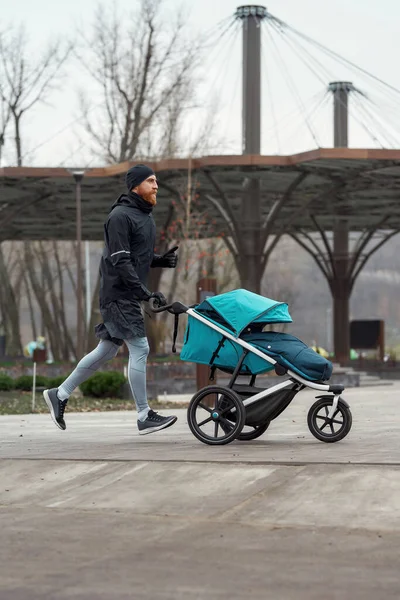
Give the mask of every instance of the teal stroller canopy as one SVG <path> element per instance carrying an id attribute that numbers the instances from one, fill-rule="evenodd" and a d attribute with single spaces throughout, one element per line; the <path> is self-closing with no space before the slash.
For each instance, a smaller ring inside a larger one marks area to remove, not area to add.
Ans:
<path id="1" fill-rule="evenodd" d="M 196 307 L 196 312 L 223 326 L 231 333 L 237 337 L 250 325 L 254 323 L 262 325 L 277 323 L 291 323 L 292 319 L 288 311 L 288 305 L 259 295 L 243 289 L 238 289 L 223 294 L 208 298 Z"/>
<path id="2" fill-rule="evenodd" d="M 239 289 L 226 293 L 208 298 L 196 307 L 195 312 L 221 328 L 237 338 L 252 324 L 256 324 L 260 330 L 264 324 L 275 323 L 292 323 L 287 304 L 266 298 L 243 289 Z M 195 318 L 189 315 L 181 356 L 182 360 L 201 364 L 212 365 L 224 369 L 233 370 L 240 359 L 243 349 L 238 343 L 227 339 L 221 334 Z M 243 371 L 247 373 L 259 373 L 266 372 L 274 368 L 272 364 L 250 352 L 243 364 Z M 219 345 L 224 340 L 223 347 Z"/>

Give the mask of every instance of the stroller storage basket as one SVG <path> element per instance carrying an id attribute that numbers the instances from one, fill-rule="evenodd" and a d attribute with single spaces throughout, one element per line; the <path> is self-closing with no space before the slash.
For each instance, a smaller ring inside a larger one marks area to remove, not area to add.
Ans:
<path id="1" fill-rule="evenodd" d="M 299 391 L 299 384 L 293 383 L 292 387 L 281 390 L 275 392 L 266 398 L 261 399 L 253 403 L 246 406 L 246 419 L 245 424 L 251 426 L 258 426 L 268 422 L 278 417 L 287 407 Z M 237 392 L 244 400 L 261 391 L 261 388 L 254 388 L 253 394 L 249 393 L 251 389 L 249 386 L 244 386 L 239 384 L 233 386 L 233 390 Z M 235 420 L 233 415 L 233 420 Z"/>

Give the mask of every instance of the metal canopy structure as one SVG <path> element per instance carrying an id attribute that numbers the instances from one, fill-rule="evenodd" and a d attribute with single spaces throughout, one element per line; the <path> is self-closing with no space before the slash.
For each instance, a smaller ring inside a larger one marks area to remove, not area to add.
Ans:
<path id="1" fill-rule="evenodd" d="M 327 68 L 304 47 L 305 43 L 322 52 L 329 60 L 333 59 L 376 85 L 380 95 L 390 100 L 392 110 L 397 116 L 400 91 L 275 17 L 262 5 L 240 5 L 232 18 L 216 27 L 220 39 L 242 32 L 242 155 L 207 156 L 199 158 L 165 160 L 151 163 L 160 184 L 157 208 L 154 215 L 159 227 L 165 231 L 176 218 L 191 228 L 183 233 L 199 237 L 222 236 L 234 259 L 242 287 L 259 293 L 266 265 L 282 234 L 288 234 L 311 255 L 329 285 L 333 302 L 335 357 L 345 363 L 349 356 L 349 301 L 356 279 L 371 255 L 400 230 L 400 142 L 394 137 L 391 118 L 388 130 L 381 124 L 384 145 L 377 136 L 372 107 L 376 104 L 348 80 L 334 79 L 324 93 L 333 97 L 333 148 L 322 148 L 310 121 L 311 116 L 321 105 L 321 99 L 306 108 L 282 59 L 276 41 L 282 40 L 320 81 L 327 83 Z M 53 168 L 44 169 L 22 168 L 0 168 L 0 240 L 77 240 L 77 272 L 82 272 L 81 240 L 102 240 L 104 221 L 116 197 L 125 191 L 124 175 L 132 163 L 88 170 Z M 262 43 L 269 59 L 275 55 L 291 93 L 295 96 L 302 117 L 318 149 L 294 155 L 282 155 L 272 98 L 270 104 L 278 144 L 277 155 L 262 155 L 261 139 L 262 125 Z M 357 121 L 383 149 L 349 149 L 349 108 L 356 103 Z M 82 341 L 82 279 L 78 276 L 78 351 Z M 361 97 L 367 102 L 365 108 L 360 102 Z M 201 219 L 190 218 L 198 213 Z"/>
<path id="2" fill-rule="evenodd" d="M 315 224 L 310 217 L 311 213 L 323 230 L 332 230 L 336 217 L 345 215 L 351 231 L 360 231 L 378 224 L 385 216 L 385 229 L 400 229 L 400 150 L 374 150 L 335 148 L 316 150 L 292 156 L 269 156 L 251 155 L 229 156 L 210 156 L 191 160 L 191 175 L 200 206 L 216 223 L 213 231 L 229 235 L 226 217 L 227 206 L 239 221 L 246 184 L 254 179 L 260 181 L 261 213 L 265 226 L 270 225 L 269 234 L 284 231 L 289 232 L 292 225 L 310 232 L 315 230 Z M 0 208 L 1 240 L 76 240 L 76 183 L 68 169 L 0 168 Z M 125 191 L 124 175 L 130 164 L 124 164 L 88 171 L 82 180 L 82 238 L 88 240 L 103 240 L 103 222 L 115 198 Z M 155 211 L 156 220 L 160 225 L 165 221 L 172 201 L 179 190 L 187 188 L 188 162 L 185 158 L 150 163 L 157 174 L 160 185 L 158 205 Z M 278 202 L 279 210 L 271 221 L 271 210 Z"/>

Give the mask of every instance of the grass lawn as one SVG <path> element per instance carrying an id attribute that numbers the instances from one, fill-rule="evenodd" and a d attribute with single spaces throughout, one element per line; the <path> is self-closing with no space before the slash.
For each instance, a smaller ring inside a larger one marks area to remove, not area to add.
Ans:
<path id="1" fill-rule="evenodd" d="M 82 397 L 84 398 L 71 398 L 68 402 L 68 412 L 96 412 L 105 411 L 134 410 L 134 402 L 131 400 L 126 400 L 111 398 L 100 399 L 98 398 Z M 10 392 L 0 391 L 0 415 L 26 414 L 31 413 L 32 396 L 31 392 L 9 391 Z M 151 408 L 156 410 L 178 408 L 186 408 L 187 404 L 182 404 L 150 401 Z M 48 409 L 40 392 L 37 392 L 35 413 L 47 413 Z"/>

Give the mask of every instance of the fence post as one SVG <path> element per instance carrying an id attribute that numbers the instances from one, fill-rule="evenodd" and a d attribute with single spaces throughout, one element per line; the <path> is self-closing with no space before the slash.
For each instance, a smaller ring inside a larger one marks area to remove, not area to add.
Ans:
<path id="1" fill-rule="evenodd" d="M 34 362 L 33 365 L 33 373 L 32 392 L 32 408 L 31 406 L 32 413 L 35 412 L 35 399 L 36 379 L 36 362 Z"/>

